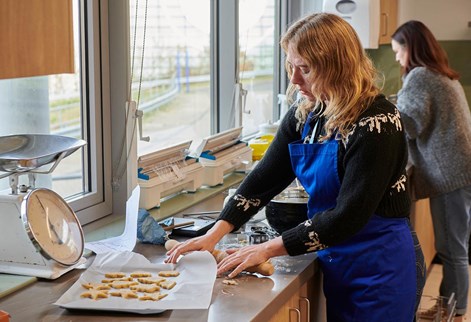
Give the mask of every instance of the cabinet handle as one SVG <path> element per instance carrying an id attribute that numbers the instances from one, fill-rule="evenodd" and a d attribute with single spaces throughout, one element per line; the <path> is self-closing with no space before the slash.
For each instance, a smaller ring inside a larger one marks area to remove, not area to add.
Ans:
<path id="1" fill-rule="evenodd" d="M 301 308 L 301 302 L 303 302 L 303 300 L 306 304 L 307 310 L 307 315 L 306 313 L 307 318 L 307 322 L 310 322 L 310 301 L 309 299 L 305 297 L 301 297 L 299 301 L 300 306 Z"/>
<path id="2" fill-rule="evenodd" d="M 296 312 L 297 318 L 297 322 L 301 322 L 301 313 L 299 309 L 297 308 L 289 308 L 289 322 L 291 322 L 291 311 L 292 311 Z"/>
<path id="3" fill-rule="evenodd" d="M 387 36 L 388 32 L 388 14 L 384 13 L 380 13 L 382 14 L 380 15 L 385 17 L 384 21 L 385 21 L 384 25 L 383 34 L 382 33 L 381 37 Z"/>

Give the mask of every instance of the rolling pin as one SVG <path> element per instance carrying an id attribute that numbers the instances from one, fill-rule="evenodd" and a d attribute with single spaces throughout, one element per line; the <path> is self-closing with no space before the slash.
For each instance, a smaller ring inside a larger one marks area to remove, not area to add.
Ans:
<path id="1" fill-rule="evenodd" d="M 264 276 L 269 276 L 273 275 L 274 271 L 274 267 L 272 263 L 268 261 L 265 262 L 258 265 L 246 268 L 244 271 L 252 273 L 258 273 Z M 213 255 L 216 261 L 216 263 L 219 263 L 223 259 L 229 255 L 227 252 L 216 249 L 212 251 L 212 255 Z M 166 241 L 165 246 L 166 250 L 170 250 L 176 245 L 181 243 L 177 241 L 172 239 L 170 239 Z"/>

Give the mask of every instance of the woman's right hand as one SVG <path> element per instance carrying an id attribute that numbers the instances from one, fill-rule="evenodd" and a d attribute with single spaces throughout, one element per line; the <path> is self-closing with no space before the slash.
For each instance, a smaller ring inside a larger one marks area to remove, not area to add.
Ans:
<path id="1" fill-rule="evenodd" d="M 193 251 L 207 251 L 212 252 L 217 244 L 225 235 L 233 230 L 233 225 L 223 220 L 219 220 L 205 235 L 189 239 L 183 242 L 176 245 L 170 250 L 165 254 L 169 257 L 164 261 L 167 263 L 176 263 L 180 256 Z"/>

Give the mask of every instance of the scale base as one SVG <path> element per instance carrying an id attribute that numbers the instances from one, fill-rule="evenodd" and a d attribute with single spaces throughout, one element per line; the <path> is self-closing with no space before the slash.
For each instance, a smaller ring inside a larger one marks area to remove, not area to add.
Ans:
<path id="1" fill-rule="evenodd" d="M 15 263 L 11 262 L 7 263 L 3 262 L 0 262 L 0 273 L 4 273 L 8 274 L 29 276 L 42 278 L 49 279 L 55 279 L 85 263 L 86 260 L 83 256 L 76 265 L 67 266 L 59 265 L 61 264 L 52 263 L 47 266 L 34 265 L 21 263 Z"/>

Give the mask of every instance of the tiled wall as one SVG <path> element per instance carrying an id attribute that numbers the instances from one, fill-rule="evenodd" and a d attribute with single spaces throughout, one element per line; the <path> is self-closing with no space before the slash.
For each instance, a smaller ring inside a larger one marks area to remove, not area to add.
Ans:
<path id="1" fill-rule="evenodd" d="M 471 41 L 441 41 L 440 43 L 447 53 L 451 67 L 458 71 L 460 74 L 460 81 L 465 91 L 469 105 L 471 105 Z M 384 75 L 385 81 L 383 91 L 385 95 L 395 94 L 400 89 L 401 85 L 400 66 L 395 60 L 394 53 L 392 50 L 390 45 L 382 45 L 377 49 L 372 49 L 366 50 L 374 62 L 378 70 Z"/>

